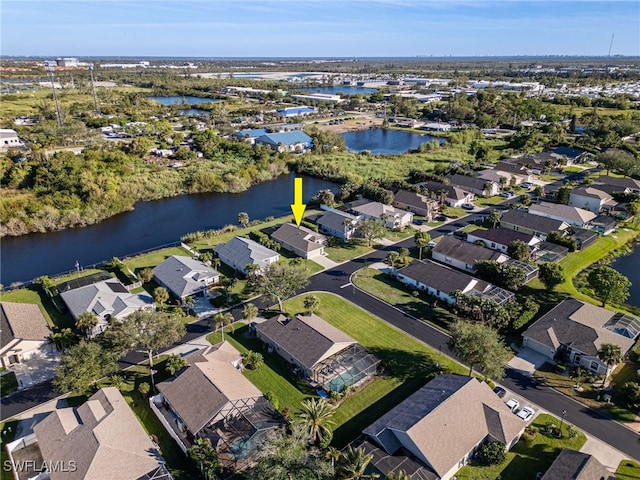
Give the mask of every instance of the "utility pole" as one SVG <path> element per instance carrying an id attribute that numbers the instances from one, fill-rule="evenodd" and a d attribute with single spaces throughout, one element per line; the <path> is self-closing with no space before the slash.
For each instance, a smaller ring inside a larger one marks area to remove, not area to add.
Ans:
<path id="1" fill-rule="evenodd" d="M 58 101 L 54 82 L 53 71 L 55 71 L 55 67 L 46 67 L 47 71 L 49 72 L 49 76 L 52 88 L 55 107 L 56 112 L 56 116 L 58 127 L 62 127 L 62 119 Z"/>
<path id="2" fill-rule="evenodd" d="M 99 115 L 100 114 L 100 110 L 98 102 L 97 97 L 94 81 L 94 77 L 93 73 L 94 65 L 90 63 L 89 67 L 91 84 L 94 103 L 95 109 L 96 114 Z"/>
<path id="3" fill-rule="evenodd" d="M 613 44 L 615 33 L 612 33 L 610 44 L 608 52 L 608 57 L 611 57 L 612 46 Z"/>

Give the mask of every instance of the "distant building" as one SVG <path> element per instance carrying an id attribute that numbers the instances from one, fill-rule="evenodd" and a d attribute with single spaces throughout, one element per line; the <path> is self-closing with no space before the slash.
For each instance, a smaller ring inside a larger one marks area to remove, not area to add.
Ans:
<path id="1" fill-rule="evenodd" d="M 304 100 L 329 103 L 339 103 L 344 101 L 340 95 L 327 94 L 319 93 L 311 93 L 307 94 L 295 94 L 291 95 L 292 98 L 300 100 Z"/>
<path id="2" fill-rule="evenodd" d="M 304 116 L 316 113 L 318 109 L 311 107 L 303 106 L 301 107 L 290 107 L 278 110 L 277 109 L 277 113 L 282 116 L 287 117 Z"/>
<path id="3" fill-rule="evenodd" d="M 67 57 L 63 58 L 57 58 L 56 60 L 57 66 L 64 67 L 77 67 L 81 64 L 80 63 L 78 58 L 70 57 Z"/>
<path id="4" fill-rule="evenodd" d="M 439 131 L 446 132 L 451 130 L 451 125 L 450 125 L 446 123 L 435 123 L 431 122 L 433 123 L 427 123 L 422 126 L 421 129 L 428 131 Z"/>
<path id="5" fill-rule="evenodd" d="M 20 148 L 24 146 L 24 143 L 20 139 L 16 131 L 12 129 L 0 129 L 0 151 L 6 152 L 10 148 Z"/>
<path id="6" fill-rule="evenodd" d="M 296 152 L 301 153 L 306 151 L 312 147 L 312 138 L 302 131 L 296 130 L 294 131 L 275 133 L 266 133 L 260 136 L 255 139 L 255 144 L 267 145 L 274 150 L 281 152 Z"/>

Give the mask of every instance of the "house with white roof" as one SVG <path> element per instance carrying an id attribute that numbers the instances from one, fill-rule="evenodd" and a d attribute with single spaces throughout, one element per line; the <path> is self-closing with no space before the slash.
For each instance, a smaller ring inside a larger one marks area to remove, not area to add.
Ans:
<path id="1" fill-rule="evenodd" d="M 590 221 L 597 217 L 597 213 L 577 207 L 568 205 L 546 202 L 543 201 L 538 204 L 531 205 L 528 210 L 529 213 L 535 215 L 561 221 L 567 224 L 583 228 L 589 225 Z"/>
<path id="2" fill-rule="evenodd" d="M 182 299 L 206 291 L 209 286 L 220 282 L 220 273 L 205 264 L 200 260 L 185 256 L 174 256 L 168 258 L 153 269 L 154 278 L 158 284 L 166 288 L 175 298 Z"/>
<path id="3" fill-rule="evenodd" d="M 228 242 L 216 245 L 213 250 L 223 263 L 237 271 L 246 275 L 248 272 L 247 265 L 257 265 L 260 271 L 269 265 L 278 261 L 280 257 L 278 253 L 250 239 L 239 237 L 235 237 Z"/>
<path id="4" fill-rule="evenodd" d="M 10 148 L 19 148 L 24 146 L 24 143 L 20 139 L 16 131 L 12 129 L 0 129 L 0 151 L 6 152 Z"/>
<path id="5" fill-rule="evenodd" d="M 353 207 L 351 211 L 355 214 L 360 216 L 364 219 L 371 218 L 369 219 L 383 220 L 385 227 L 392 229 L 400 229 L 408 225 L 410 225 L 413 220 L 413 213 L 388 205 L 378 202 L 369 202 L 364 204 Z"/>
<path id="6" fill-rule="evenodd" d="M 302 131 L 298 130 L 293 131 L 274 133 L 266 133 L 260 136 L 255 139 L 255 144 L 266 145 L 279 152 L 296 152 L 301 153 L 306 151 L 312 147 L 312 138 Z"/>

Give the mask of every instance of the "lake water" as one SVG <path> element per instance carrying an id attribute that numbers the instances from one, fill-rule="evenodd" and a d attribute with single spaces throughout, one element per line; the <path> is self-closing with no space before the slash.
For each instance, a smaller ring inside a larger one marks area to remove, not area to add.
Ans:
<path id="1" fill-rule="evenodd" d="M 628 255 L 618 257 L 610 266 L 628 278 L 632 284 L 629 297 L 626 302 L 628 304 L 633 306 L 640 307 L 640 244 L 637 243 L 632 253 Z"/>
<path id="2" fill-rule="evenodd" d="M 156 101 L 164 105 L 190 105 L 200 103 L 215 103 L 221 101 L 218 99 L 210 98 L 206 98 L 191 96 L 151 96 L 146 98 L 148 99 Z"/>
<path id="3" fill-rule="evenodd" d="M 334 95 L 340 93 L 346 95 L 350 95 L 361 94 L 366 95 L 377 92 L 378 90 L 374 88 L 368 88 L 352 86 L 332 86 L 328 87 L 318 87 L 302 88 L 301 90 L 308 92 L 315 93 L 331 94 Z"/>
<path id="4" fill-rule="evenodd" d="M 381 129 L 373 129 L 348 132 L 341 134 L 344 138 L 346 147 L 351 151 L 356 152 L 361 152 L 367 150 L 375 154 L 395 154 L 404 153 L 411 149 L 417 149 L 420 144 L 436 140 L 443 144 L 444 139 L 432 136 L 396 130 Z"/>
<path id="5" fill-rule="evenodd" d="M 89 265 L 117 257 L 121 257 L 169 243 L 178 241 L 182 235 L 194 231 L 219 228 L 227 224 L 237 224 L 237 214 L 243 211 L 249 214 L 250 219 L 263 219 L 269 216 L 281 216 L 291 213 L 290 206 L 293 200 L 293 174 L 282 176 L 272 181 L 261 183 L 242 193 L 214 193 L 187 195 L 149 202 L 137 203 L 135 210 L 114 216 L 96 225 L 47 233 L 2 238 L 2 258 L 0 264 L 0 278 L 2 283 L 7 286 L 14 282 L 30 280 L 42 275 L 53 275 L 74 269 L 76 259 L 82 265 Z M 335 191 L 339 189 L 338 184 L 310 177 L 303 177 L 303 198 L 306 202 L 320 190 L 329 188 Z"/>

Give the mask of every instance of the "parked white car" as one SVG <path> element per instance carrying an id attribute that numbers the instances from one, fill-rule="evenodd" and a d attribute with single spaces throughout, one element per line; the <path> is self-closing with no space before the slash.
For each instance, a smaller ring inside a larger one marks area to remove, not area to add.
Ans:
<path id="1" fill-rule="evenodd" d="M 517 416 L 527 422 L 532 419 L 535 414 L 535 411 L 530 407 L 526 406 L 524 407 L 518 411 Z"/>
<path id="2" fill-rule="evenodd" d="M 510 398 L 506 403 L 506 405 L 513 413 L 517 413 L 516 412 L 519 407 L 519 402 L 515 398 Z"/>

